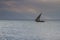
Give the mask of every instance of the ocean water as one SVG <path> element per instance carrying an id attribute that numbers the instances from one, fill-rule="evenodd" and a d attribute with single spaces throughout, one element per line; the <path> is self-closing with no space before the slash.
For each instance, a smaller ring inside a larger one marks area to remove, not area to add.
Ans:
<path id="1" fill-rule="evenodd" d="M 34 21 L 10 21 L 4 20 L 0 20 L 0 40 L 60 40 L 60 21 L 48 21 L 41 23 L 43 22 L 38 22 L 38 23 Z"/>

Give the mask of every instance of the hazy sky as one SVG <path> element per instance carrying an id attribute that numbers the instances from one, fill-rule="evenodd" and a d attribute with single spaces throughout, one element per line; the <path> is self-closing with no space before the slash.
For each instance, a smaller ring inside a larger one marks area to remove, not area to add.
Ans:
<path id="1" fill-rule="evenodd" d="M 43 13 L 42 18 L 45 19 L 60 19 L 60 0 L 0 0 L 0 19 L 35 19 L 40 13 L 41 11 Z"/>

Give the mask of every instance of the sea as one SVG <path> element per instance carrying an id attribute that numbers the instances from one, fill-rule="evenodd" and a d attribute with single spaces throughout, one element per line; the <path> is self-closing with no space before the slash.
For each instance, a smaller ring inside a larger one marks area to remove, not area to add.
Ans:
<path id="1" fill-rule="evenodd" d="M 22 21 L 14 20 L 0 20 L 0 40 L 60 40 L 60 21 L 50 21 L 42 22 L 28 21 L 24 21 L 20 20 Z"/>

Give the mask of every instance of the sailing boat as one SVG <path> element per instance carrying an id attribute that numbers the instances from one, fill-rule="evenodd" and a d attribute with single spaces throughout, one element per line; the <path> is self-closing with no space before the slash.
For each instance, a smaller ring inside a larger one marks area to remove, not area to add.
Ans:
<path id="1" fill-rule="evenodd" d="M 45 22 L 40 20 L 42 13 L 38 14 L 40 15 L 34 20 L 37 22 Z"/>

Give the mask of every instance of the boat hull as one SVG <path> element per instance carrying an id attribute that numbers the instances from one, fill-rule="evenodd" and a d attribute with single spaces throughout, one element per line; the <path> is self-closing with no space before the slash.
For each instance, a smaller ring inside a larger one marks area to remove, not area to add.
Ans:
<path id="1" fill-rule="evenodd" d="M 35 21 L 38 22 L 46 22 L 44 21 Z"/>

